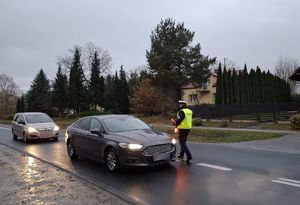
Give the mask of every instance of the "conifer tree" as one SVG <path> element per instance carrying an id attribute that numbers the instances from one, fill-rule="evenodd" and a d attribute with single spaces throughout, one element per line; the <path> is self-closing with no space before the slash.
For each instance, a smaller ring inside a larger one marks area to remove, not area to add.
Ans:
<path id="1" fill-rule="evenodd" d="M 91 75 L 89 87 L 89 92 L 91 104 L 93 109 L 96 110 L 97 106 L 100 105 L 101 101 L 101 97 L 104 93 L 103 94 L 102 82 L 100 76 L 100 59 L 99 59 L 97 51 L 95 51 L 94 56 L 92 60 L 91 67 Z"/>
<path id="2" fill-rule="evenodd" d="M 119 81 L 119 100 L 119 109 L 121 113 L 126 114 L 130 112 L 129 94 L 129 88 L 128 83 L 126 77 L 126 73 L 123 68 L 123 66 L 121 66 L 119 73 L 120 78 Z"/>
<path id="3" fill-rule="evenodd" d="M 50 88 L 49 81 L 46 75 L 43 70 L 44 69 L 41 69 L 33 81 L 28 92 L 27 93 L 27 98 L 28 110 L 26 111 L 34 111 L 50 113 L 51 111 L 51 101 Z"/>
<path id="4" fill-rule="evenodd" d="M 69 103 L 69 107 L 77 112 L 89 110 L 88 95 L 87 89 L 85 84 L 85 80 L 80 58 L 81 58 L 80 50 L 77 46 L 75 49 L 71 67 L 70 69 L 69 86 L 69 99 L 70 99 Z"/>
<path id="5" fill-rule="evenodd" d="M 57 71 L 55 80 L 53 84 L 53 106 L 57 107 L 59 110 L 62 115 L 66 109 L 68 108 L 68 101 L 69 103 L 68 94 L 68 80 L 66 75 L 62 73 L 62 69 L 60 63 L 58 66 L 58 71 Z"/>
<path id="6" fill-rule="evenodd" d="M 223 75 L 221 63 L 219 63 L 219 65 L 217 73 L 217 78 L 216 95 L 216 104 L 224 104 L 224 92 L 223 79 Z"/>

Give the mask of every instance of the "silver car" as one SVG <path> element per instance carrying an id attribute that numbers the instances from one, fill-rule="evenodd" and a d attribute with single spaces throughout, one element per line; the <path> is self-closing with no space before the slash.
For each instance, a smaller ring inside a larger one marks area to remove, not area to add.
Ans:
<path id="1" fill-rule="evenodd" d="M 12 130 L 13 139 L 15 140 L 19 137 L 21 137 L 25 143 L 32 139 L 52 139 L 56 141 L 58 140 L 59 132 L 59 128 L 47 114 L 39 112 L 24 112 L 22 113 L 18 113 L 15 115 L 11 124 Z"/>

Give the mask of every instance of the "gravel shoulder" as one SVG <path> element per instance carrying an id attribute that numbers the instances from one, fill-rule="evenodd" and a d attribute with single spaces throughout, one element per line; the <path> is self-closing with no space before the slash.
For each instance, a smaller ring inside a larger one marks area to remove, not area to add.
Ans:
<path id="1" fill-rule="evenodd" d="M 66 205 L 101 204 L 126 205 L 128 203 L 109 193 L 73 175 L 32 157 L 25 155 L 5 146 L 0 145 L 0 197 L 1 201 L 0 204 L 9 204 L 13 205 L 20 204 L 62 204 Z"/>

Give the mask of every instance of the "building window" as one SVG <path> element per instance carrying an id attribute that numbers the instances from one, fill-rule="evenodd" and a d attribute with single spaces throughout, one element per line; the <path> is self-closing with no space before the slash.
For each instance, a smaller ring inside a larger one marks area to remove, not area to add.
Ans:
<path id="1" fill-rule="evenodd" d="M 190 97 L 190 102 L 194 103 L 194 105 L 197 101 L 197 95 L 195 94 L 191 94 Z"/>

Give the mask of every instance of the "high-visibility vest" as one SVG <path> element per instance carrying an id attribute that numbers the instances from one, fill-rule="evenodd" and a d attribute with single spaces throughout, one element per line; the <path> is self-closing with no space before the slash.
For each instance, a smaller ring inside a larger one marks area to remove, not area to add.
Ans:
<path id="1" fill-rule="evenodd" d="M 191 129 L 192 127 L 192 113 L 193 113 L 190 109 L 186 108 L 182 109 L 183 113 L 184 111 L 185 117 L 182 121 L 177 127 L 177 128 L 182 129 Z M 179 118 L 179 114 L 178 112 L 178 116 Z"/>

